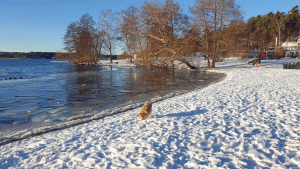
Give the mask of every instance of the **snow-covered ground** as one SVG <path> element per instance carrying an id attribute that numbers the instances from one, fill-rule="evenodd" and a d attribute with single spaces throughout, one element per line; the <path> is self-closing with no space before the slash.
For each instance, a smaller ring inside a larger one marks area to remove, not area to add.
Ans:
<path id="1" fill-rule="evenodd" d="M 110 60 L 99 60 L 98 63 L 99 65 L 106 66 L 115 66 L 130 67 L 135 67 L 137 66 L 133 63 L 130 63 L 130 59 L 126 59 L 122 60 L 113 60 L 111 64 Z"/>
<path id="2" fill-rule="evenodd" d="M 99 60 L 98 63 L 99 65 L 104 66 L 110 66 L 127 67 L 137 67 L 139 61 L 143 61 L 139 58 L 137 59 L 133 59 L 131 63 L 130 60 L 130 59 L 117 60 L 113 60 L 111 63 L 110 60 Z M 193 65 L 199 68 L 203 68 L 206 67 L 206 62 L 203 57 L 196 56 L 198 57 L 188 57 L 187 60 L 188 61 Z M 175 60 L 174 63 L 173 63 L 176 69 L 188 69 L 188 67 L 183 62 Z M 158 58 L 160 59 L 156 60 L 158 63 L 161 62 L 162 58 Z"/>
<path id="3" fill-rule="evenodd" d="M 0 168 L 219 168 L 300 168 L 300 70 L 282 69 L 282 63 L 300 61 L 293 59 L 262 61 L 259 68 L 247 65 L 247 61 L 239 61 L 232 59 L 228 59 L 223 62 L 217 63 L 217 67 L 214 71 L 227 73 L 225 80 L 202 89 L 164 100 L 153 104 L 153 117 L 143 121 L 139 119 L 140 108 L 131 110 L 124 113 L 112 116 L 90 123 L 12 143 L 0 147 Z"/>

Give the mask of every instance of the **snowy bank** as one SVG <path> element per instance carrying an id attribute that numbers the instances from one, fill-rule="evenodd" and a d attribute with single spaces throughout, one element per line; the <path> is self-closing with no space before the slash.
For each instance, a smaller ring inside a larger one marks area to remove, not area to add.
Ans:
<path id="1" fill-rule="evenodd" d="M 142 64 L 142 59 L 140 58 L 136 59 L 133 59 L 131 63 L 130 59 L 117 60 L 113 60 L 112 62 L 109 60 L 100 60 L 96 63 L 101 66 L 109 66 L 128 67 L 138 67 L 139 64 Z M 206 67 L 207 61 L 202 57 L 187 57 L 187 62 L 196 67 L 202 69 L 205 67 Z M 187 65 L 181 61 L 175 60 L 173 63 L 174 68 L 177 69 L 189 69 Z M 154 59 L 153 61 L 157 67 L 160 67 L 162 63 L 165 63 L 167 67 L 170 67 L 172 65 L 167 65 L 168 61 L 162 58 L 157 58 L 159 59 Z"/>
<path id="2" fill-rule="evenodd" d="M 140 108 L 129 110 L 124 113 L 104 118 L 97 121 L 59 131 L 49 133 L 21 141 L 8 144 L 0 147 L 0 168 L 219 168 L 300 168 L 300 70 L 282 69 L 282 63 L 300 61 L 293 59 L 262 61 L 259 68 L 247 65 L 247 61 L 240 61 L 232 59 L 228 59 L 223 62 L 217 63 L 217 67 L 214 71 L 228 73 L 225 80 L 202 89 L 164 100 L 153 104 L 153 117 L 143 121 L 139 120 L 139 112 Z"/>
<path id="3" fill-rule="evenodd" d="M 122 60 L 113 60 L 112 62 L 109 60 L 100 60 L 98 61 L 98 65 L 105 66 L 112 66 L 127 67 L 137 67 L 135 63 L 131 63 L 130 60 L 131 59 L 124 59 Z"/>

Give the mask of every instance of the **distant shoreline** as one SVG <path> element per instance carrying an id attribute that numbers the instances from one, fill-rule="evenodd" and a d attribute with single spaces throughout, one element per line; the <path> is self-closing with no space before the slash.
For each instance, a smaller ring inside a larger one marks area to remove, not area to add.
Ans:
<path id="1" fill-rule="evenodd" d="M 41 58 L 0 58 L 1 59 L 43 59 L 52 60 L 56 60 L 54 59 Z"/>

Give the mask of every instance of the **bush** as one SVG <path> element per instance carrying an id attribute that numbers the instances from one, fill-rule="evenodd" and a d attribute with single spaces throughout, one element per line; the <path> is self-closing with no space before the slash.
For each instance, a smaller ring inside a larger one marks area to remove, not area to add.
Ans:
<path id="1" fill-rule="evenodd" d="M 275 58 L 278 59 L 282 59 L 280 58 L 284 57 L 284 49 L 280 48 L 276 48 L 275 51 Z"/>

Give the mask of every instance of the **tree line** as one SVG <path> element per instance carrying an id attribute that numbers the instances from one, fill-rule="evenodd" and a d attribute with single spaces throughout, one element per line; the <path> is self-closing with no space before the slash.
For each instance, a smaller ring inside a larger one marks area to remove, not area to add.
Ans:
<path id="1" fill-rule="evenodd" d="M 251 17 L 247 22 L 245 28 L 245 34 L 249 42 L 251 42 L 250 46 L 253 48 L 265 48 L 271 45 L 275 47 L 280 47 L 283 41 L 295 41 L 299 38 L 300 34 L 300 18 L 299 7 L 295 5 L 286 15 L 286 13 L 278 11 L 275 13 L 271 12 L 263 16 L 259 15 L 255 17 Z"/>
<path id="2" fill-rule="evenodd" d="M 56 55 L 56 53 L 52 52 L 27 52 L 29 53 L 21 52 L 0 52 L 0 58 L 6 58 L 23 59 L 53 59 Z"/>
<path id="3" fill-rule="evenodd" d="M 141 6 L 132 6 L 115 14 L 110 10 L 104 10 L 100 12 L 97 24 L 89 14 L 83 15 L 80 20 L 69 24 L 64 38 L 65 50 L 68 51 L 68 59 L 76 63 L 94 63 L 104 55 L 113 55 L 115 49 L 120 46 L 124 49 L 124 54 L 131 58 L 136 55 L 143 60 L 142 64 L 145 66 L 156 66 L 164 68 L 169 68 L 173 66 L 175 61 L 181 61 L 191 68 L 195 68 L 188 59 L 188 57 L 200 52 L 207 57 L 207 68 L 215 67 L 215 63 L 225 56 L 236 55 L 248 56 L 249 50 L 256 49 L 262 49 L 275 42 L 277 36 L 278 46 L 287 39 L 292 40 L 299 36 L 300 21 L 299 6 L 294 7 L 288 14 L 280 12 L 250 18 L 246 23 L 243 20 L 242 12 L 239 6 L 235 4 L 235 0 L 195 0 L 194 6 L 190 7 L 189 14 L 184 13 L 181 5 L 173 0 L 157 1 L 144 1 Z"/>

